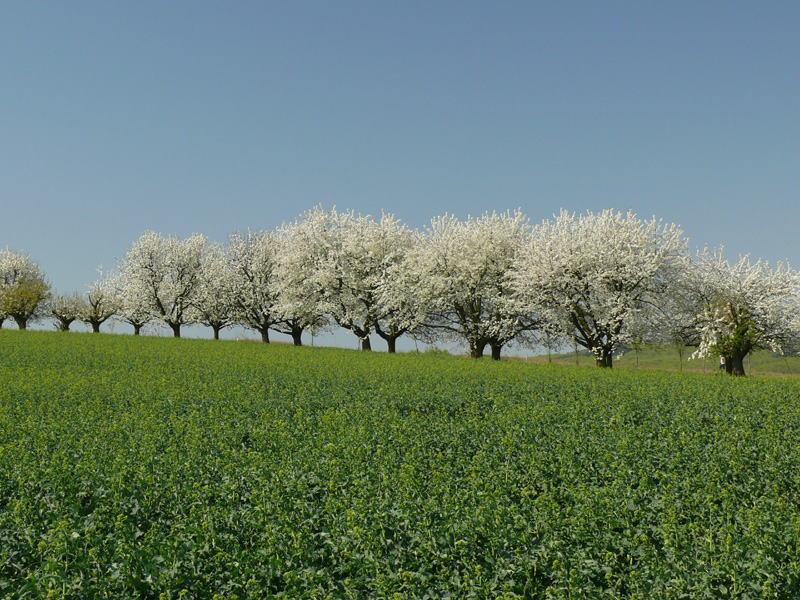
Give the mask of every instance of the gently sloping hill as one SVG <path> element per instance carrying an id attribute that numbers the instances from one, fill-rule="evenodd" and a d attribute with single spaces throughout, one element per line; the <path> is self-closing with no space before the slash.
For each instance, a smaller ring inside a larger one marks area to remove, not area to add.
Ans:
<path id="1" fill-rule="evenodd" d="M 691 358 L 694 348 L 686 347 L 681 355 L 673 348 L 653 348 L 647 347 L 638 352 L 624 348 L 615 355 L 613 368 L 619 370 L 639 369 L 711 374 L 720 374 L 718 357 Z M 746 375 L 760 377 L 783 377 L 800 375 L 800 356 L 785 356 L 766 351 L 756 351 L 747 356 L 744 360 Z M 572 366 L 596 366 L 596 362 L 591 352 L 580 350 L 577 355 L 573 352 L 530 357 L 527 362 L 548 363 Z"/>
<path id="2" fill-rule="evenodd" d="M 342 350 L 116 336 L 0 331 L 0 432 L 0 597 L 43 596 L 117 598 L 144 597 L 247 598 L 448 597 L 564 598 L 571 597 L 796 597 L 800 572 L 795 552 L 800 538 L 800 488 L 798 482 L 800 395 L 796 381 L 718 378 L 666 373 L 572 369 L 510 362 L 460 361 L 417 355 L 393 356 Z"/>

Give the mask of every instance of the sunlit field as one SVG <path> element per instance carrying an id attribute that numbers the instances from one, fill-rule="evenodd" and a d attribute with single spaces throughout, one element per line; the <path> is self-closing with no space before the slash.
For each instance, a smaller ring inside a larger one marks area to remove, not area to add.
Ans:
<path id="1" fill-rule="evenodd" d="M 428 354 L 388 354 L 207 340 L 0 330 L 0 598 L 792 598 L 800 596 L 800 384 L 793 378 L 738 378 L 638 369 L 593 369 L 509 361 L 479 361 Z"/>
<path id="2" fill-rule="evenodd" d="M 725 375 L 720 369 L 719 357 L 692 358 L 695 348 L 685 347 L 680 355 L 676 348 L 668 347 L 653 348 L 645 347 L 637 351 L 630 349 L 618 350 L 614 357 L 613 368 L 620 370 L 659 370 L 714 375 Z M 756 377 L 800 377 L 800 357 L 789 355 L 783 355 L 767 351 L 753 351 L 744 359 L 745 375 Z M 581 349 L 578 353 L 570 352 L 553 353 L 521 358 L 523 361 L 571 366 L 579 366 L 596 367 L 596 360 L 592 353 Z M 509 353 L 513 358 L 520 360 L 511 349 Z"/>

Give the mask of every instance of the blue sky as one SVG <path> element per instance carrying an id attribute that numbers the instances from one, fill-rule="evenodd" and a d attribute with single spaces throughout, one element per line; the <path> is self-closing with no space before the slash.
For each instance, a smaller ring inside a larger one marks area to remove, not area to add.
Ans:
<path id="1" fill-rule="evenodd" d="M 222 242 L 234 231 L 275 227 L 319 203 L 377 215 L 384 208 L 415 228 L 448 211 L 463 217 L 520 207 L 537 223 L 564 208 L 578 212 L 616 208 L 681 224 L 693 246 L 724 245 L 733 259 L 741 253 L 800 266 L 800 3 L 790 2 L 160 2 L 4 2 L 0 6 L 0 245 L 32 254 L 58 291 L 85 290 L 99 264 L 109 267 L 147 229 L 183 237 L 196 232 Z"/>

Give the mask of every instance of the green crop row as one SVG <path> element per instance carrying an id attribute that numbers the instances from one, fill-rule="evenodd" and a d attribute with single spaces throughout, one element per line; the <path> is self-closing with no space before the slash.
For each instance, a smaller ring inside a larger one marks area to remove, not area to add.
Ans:
<path id="1" fill-rule="evenodd" d="M 258 344 L 0 330 L 0 598 L 800 598 L 800 385 L 797 381 L 727 379 L 654 372 L 615 372 L 507 362 L 493 363 L 416 355 L 391 355 Z"/>

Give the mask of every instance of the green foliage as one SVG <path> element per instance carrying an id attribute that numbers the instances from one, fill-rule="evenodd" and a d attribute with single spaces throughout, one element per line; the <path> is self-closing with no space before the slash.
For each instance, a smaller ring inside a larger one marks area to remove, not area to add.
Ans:
<path id="1" fill-rule="evenodd" d="M 321 348 L 45 332 L 0 331 L 0 598 L 791 598 L 800 596 L 800 480 L 800 391 L 798 381 L 744 380 L 669 373 L 592 370 L 508 362 L 445 360 L 423 355 L 390 355 Z"/>
<path id="2" fill-rule="evenodd" d="M 4 289 L 0 289 L 0 313 L 14 319 L 23 330 L 30 319 L 36 317 L 41 310 L 42 304 L 50 297 L 50 287 L 40 275 L 35 277 L 22 277 L 12 285 L 5 286 Z"/>

